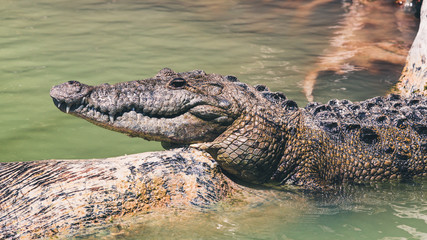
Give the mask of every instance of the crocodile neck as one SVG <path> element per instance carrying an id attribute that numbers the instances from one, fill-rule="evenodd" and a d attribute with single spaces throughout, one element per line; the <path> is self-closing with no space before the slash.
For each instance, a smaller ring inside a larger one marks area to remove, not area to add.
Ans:
<path id="1" fill-rule="evenodd" d="M 273 176 L 283 161 L 286 149 L 290 149 L 292 145 L 296 144 L 295 140 L 300 133 L 302 128 L 300 127 L 302 123 L 301 119 L 302 115 L 300 110 L 285 110 L 279 105 L 272 105 L 267 101 L 262 104 L 252 105 L 247 102 L 247 110 L 223 133 L 212 142 L 202 144 L 204 149 L 211 154 L 225 171 L 240 179 L 254 183 L 263 183 L 271 181 Z M 297 163 L 297 159 L 290 159 L 287 164 L 292 165 L 285 170 L 291 172 L 290 168 L 294 167 Z"/>

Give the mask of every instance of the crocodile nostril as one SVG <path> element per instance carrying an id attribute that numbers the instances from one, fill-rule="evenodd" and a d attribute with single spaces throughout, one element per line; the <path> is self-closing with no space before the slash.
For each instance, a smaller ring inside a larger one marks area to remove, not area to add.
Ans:
<path id="1" fill-rule="evenodd" d="M 80 82 L 77 81 L 72 80 L 68 81 L 68 84 L 75 84 Z"/>

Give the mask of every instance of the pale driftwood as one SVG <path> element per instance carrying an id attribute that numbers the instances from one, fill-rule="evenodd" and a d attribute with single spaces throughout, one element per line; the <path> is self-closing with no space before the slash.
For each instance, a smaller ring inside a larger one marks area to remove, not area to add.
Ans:
<path id="1" fill-rule="evenodd" d="M 424 1 L 421 8 L 420 20 L 421 20 L 418 32 L 407 57 L 406 64 L 402 72 L 402 74 L 397 85 L 397 92 L 405 95 L 409 95 L 413 93 L 419 93 L 427 95 L 427 30 L 427 3 Z"/>
<path id="2" fill-rule="evenodd" d="M 126 215 L 150 211 L 160 208 L 178 208 L 193 207 L 200 208 L 219 201 L 239 187 L 223 175 L 212 158 L 202 152 L 192 149 L 176 149 L 168 151 L 145 153 L 105 159 L 73 160 L 57 160 L 5 163 L 0 163 L 0 239 L 30 239 L 55 235 L 59 232 L 63 235 L 71 234 L 84 227 L 105 223 Z"/>

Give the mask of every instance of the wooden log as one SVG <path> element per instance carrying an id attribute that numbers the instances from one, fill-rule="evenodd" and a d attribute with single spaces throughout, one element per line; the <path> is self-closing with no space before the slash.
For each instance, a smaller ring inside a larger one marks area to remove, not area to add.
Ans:
<path id="1" fill-rule="evenodd" d="M 61 233 L 61 235 L 72 234 L 82 228 L 86 228 L 98 224 L 104 224 L 117 218 L 138 213 L 151 211 L 161 208 L 180 208 L 191 207 L 202 208 L 220 200 L 234 191 L 243 188 L 235 184 L 222 174 L 216 163 L 209 155 L 194 149 L 174 149 L 176 150 L 146 153 L 103 159 L 75 160 L 55 160 L 24 162 L 0 163 L 0 239 L 29 239 L 52 236 Z"/>
<path id="2" fill-rule="evenodd" d="M 406 96 L 411 94 L 416 93 L 427 95 L 427 28 L 427 4 L 425 0 L 421 7 L 420 24 L 418 32 L 406 59 L 406 64 L 402 72 L 402 74 L 396 87 L 396 91 L 401 94 Z"/>

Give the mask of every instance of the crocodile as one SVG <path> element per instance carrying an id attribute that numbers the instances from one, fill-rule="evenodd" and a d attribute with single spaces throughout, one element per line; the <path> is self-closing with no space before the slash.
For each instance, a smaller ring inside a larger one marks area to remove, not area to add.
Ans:
<path id="1" fill-rule="evenodd" d="M 358 184 L 386 181 L 410 181 L 427 177 L 427 96 L 413 95 L 404 98 L 396 94 L 374 98 L 359 102 L 352 102 L 348 100 L 330 100 L 327 104 L 310 103 L 304 108 L 299 108 L 296 102 L 287 98 L 283 93 L 270 91 L 265 85 L 251 86 L 240 81 L 234 76 L 214 74 L 208 74 L 201 70 L 185 72 L 175 72 L 168 68 L 164 68 L 154 77 L 141 80 L 95 86 L 90 86 L 74 80 L 52 87 L 50 94 L 56 106 L 62 111 L 89 121 L 99 126 L 135 137 L 158 141 L 166 148 L 185 146 L 205 151 L 213 157 L 225 174 L 235 180 L 253 184 L 279 185 L 288 184 L 310 189 L 322 189 L 347 183 Z"/>

